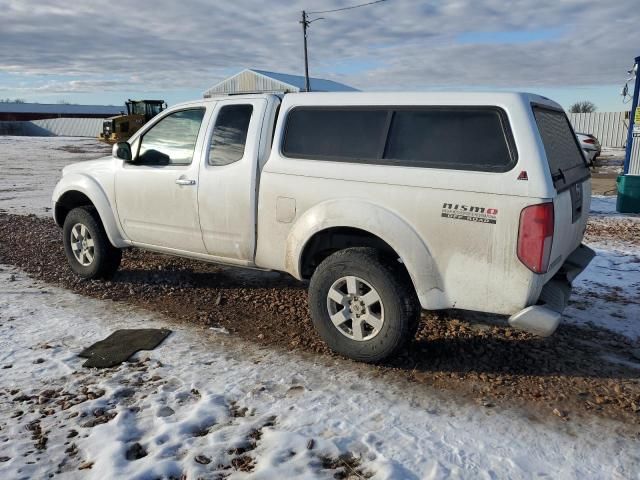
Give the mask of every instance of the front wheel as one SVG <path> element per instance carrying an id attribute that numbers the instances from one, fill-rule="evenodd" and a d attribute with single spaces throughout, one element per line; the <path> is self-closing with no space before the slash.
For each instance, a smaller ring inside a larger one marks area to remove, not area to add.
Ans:
<path id="1" fill-rule="evenodd" d="M 121 257 L 121 250 L 116 248 L 110 243 L 96 210 L 90 207 L 79 207 L 70 211 L 65 219 L 63 227 L 63 241 L 65 253 L 69 264 L 74 273 L 86 279 L 105 278 L 112 276 L 120 265 Z"/>
<path id="2" fill-rule="evenodd" d="M 414 334 L 420 318 L 420 307 L 415 292 L 406 272 L 397 261 L 385 257 L 382 252 L 371 248 L 358 247 L 345 249 L 331 255 L 318 266 L 310 282 L 309 297 L 312 319 L 317 332 L 332 350 L 356 360 L 367 362 L 378 362 L 397 353 Z"/>

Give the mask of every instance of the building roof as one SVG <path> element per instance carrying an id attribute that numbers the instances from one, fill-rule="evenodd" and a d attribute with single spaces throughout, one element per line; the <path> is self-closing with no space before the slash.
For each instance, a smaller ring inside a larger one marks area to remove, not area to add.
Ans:
<path id="1" fill-rule="evenodd" d="M 87 105 L 55 104 L 25 103 L 19 103 L 9 102 L 7 103 L 0 103 L 0 113 L 21 113 L 44 114 L 59 114 L 88 115 L 92 114 L 97 115 L 118 115 L 122 110 L 126 111 L 124 106 Z"/>
<path id="2" fill-rule="evenodd" d="M 304 76 L 281 73 L 255 69 L 246 69 L 216 84 L 207 90 L 204 94 L 205 98 L 217 94 L 242 93 L 261 91 L 259 92 L 300 92 L 305 90 L 305 80 Z M 335 81 L 324 79 L 310 77 L 310 87 L 311 91 L 327 92 L 350 91 L 357 91 L 357 89 Z"/>
<path id="3" fill-rule="evenodd" d="M 252 69 L 248 69 L 254 72 L 274 79 L 278 81 L 295 87 L 304 92 L 305 84 L 305 76 L 287 74 L 262 70 Z M 332 92 L 339 91 L 359 91 L 351 86 L 334 81 L 320 78 L 310 77 L 310 87 L 312 91 Z"/>

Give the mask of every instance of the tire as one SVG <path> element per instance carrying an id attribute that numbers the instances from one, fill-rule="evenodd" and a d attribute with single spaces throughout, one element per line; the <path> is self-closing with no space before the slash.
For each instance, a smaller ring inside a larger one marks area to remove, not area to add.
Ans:
<path id="1" fill-rule="evenodd" d="M 94 207 L 79 207 L 70 211 L 66 217 L 63 227 L 63 241 L 65 253 L 69 264 L 74 273 L 86 279 L 110 278 L 116 271 L 120 265 L 122 252 L 110 243 L 97 212 Z"/>
<path id="2" fill-rule="evenodd" d="M 312 277 L 309 288 L 309 301 L 313 324 L 319 335 L 333 351 L 352 359 L 369 363 L 379 362 L 396 354 L 415 334 L 419 322 L 421 309 L 412 284 L 406 272 L 395 259 L 386 258 L 381 251 L 372 248 L 358 247 L 341 250 L 329 256 L 317 268 Z"/>

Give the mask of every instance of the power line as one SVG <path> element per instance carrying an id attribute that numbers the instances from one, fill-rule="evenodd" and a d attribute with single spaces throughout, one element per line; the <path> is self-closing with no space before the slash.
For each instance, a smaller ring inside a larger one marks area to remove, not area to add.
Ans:
<path id="1" fill-rule="evenodd" d="M 308 15 L 314 15 L 344 11 L 381 3 L 387 0 L 376 0 L 365 3 L 334 9 L 321 11 L 307 12 L 303 10 L 300 23 L 302 24 L 304 45 L 304 57 L 305 79 L 305 91 L 307 92 L 311 91 L 310 85 L 308 61 L 307 36 L 307 30 L 312 22 L 323 19 L 323 17 L 319 17 L 314 19 L 309 19 Z"/>
<path id="2" fill-rule="evenodd" d="M 322 11 L 318 11 L 306 12 L 308 14 L 320 14 L 329 13 L 347 10 L 358 8 L 370 5 L 381 3 L 386 1 L 388 0 L 377 0 L 365 3 L 346 7 L 329 10 Z"/>

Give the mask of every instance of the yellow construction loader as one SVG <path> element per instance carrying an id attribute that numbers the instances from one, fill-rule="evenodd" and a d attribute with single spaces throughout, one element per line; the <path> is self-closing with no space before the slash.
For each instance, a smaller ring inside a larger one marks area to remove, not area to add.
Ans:
<path id="1" fill-rule="evenodd" d="M 108 118 L 103 123 L 103 129 L 98 138 L 102 141 L 109 143 L 114 143 L 127 140 L 131 136 L 153 117 L 163 111 L 168 105 L 162 100 L 129 100 L 125 103 L 127 111 L 126 116 L 123 111 L 121 115 Z"/>

